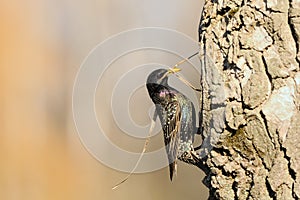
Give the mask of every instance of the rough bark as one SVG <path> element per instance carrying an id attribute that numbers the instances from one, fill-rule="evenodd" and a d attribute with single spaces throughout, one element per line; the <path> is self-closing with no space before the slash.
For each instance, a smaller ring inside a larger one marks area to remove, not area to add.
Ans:
<path id="1" fill-rule="evenodd" d="M 300 73 L 299 69 L 300 57 L 299 47 L 300 43 L 300 0 L 206 0 L 199 28 L 200 44 L 203 50 L 201 54 L 202 68 L 202 76 L 201 80 L 203 92 L 201 96 L 202 110 L 200 121 L 203 129 L 203 144 L 200 152 L 205 161 L 207 177 L 204 181 L 210 190 L 210 199 L 300 199 Z"/>

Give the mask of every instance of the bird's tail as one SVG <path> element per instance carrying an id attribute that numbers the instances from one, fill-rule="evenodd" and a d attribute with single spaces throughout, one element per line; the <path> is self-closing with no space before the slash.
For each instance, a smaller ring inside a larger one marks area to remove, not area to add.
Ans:
<path id="1" fill-rule="evenodd" d="M 170 178 L 171 182 L 172 180 L 175 174 L 176 176 L 177 172 L 177 164 L 175 160 L 173 163 L 169 164 L 169 170 Z"/>

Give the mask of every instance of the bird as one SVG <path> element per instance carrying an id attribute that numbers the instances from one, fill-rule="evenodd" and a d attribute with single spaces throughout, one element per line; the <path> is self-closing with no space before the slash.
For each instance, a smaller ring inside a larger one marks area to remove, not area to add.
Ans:
<path id="1" fill-rule="evenodd" d="M 177 68 L 163 69 L 158 69 L 150 73 L 150 74 L 147 78 L 146 86 L 149 95 L 155 106 L 156 112 L 159 117 L 163 132 L 165 147 L 168 159 L 170 180 L 172 181 L 173 177 L 177 172 L 177 161 L 178 159 L 186 163 L 198 166 L 200 161 L 199 157 L 195 151 L 193 146 L 194 136 L 197 133 L 195 109 L 191 100 L 183 94 L 174 88 L 168 85 L 168 78 L 171 74 L 176 73 L 182 69 Z"/>

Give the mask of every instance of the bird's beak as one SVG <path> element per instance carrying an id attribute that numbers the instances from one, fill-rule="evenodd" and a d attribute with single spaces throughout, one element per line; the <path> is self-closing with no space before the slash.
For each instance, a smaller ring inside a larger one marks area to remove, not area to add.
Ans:
<path id="1" fill-rule="evenodd" d="M 169 68 L 168 73 L 169 74 L 173 73 L 177 73 L 177 72 L 181 71 L 181 69 L 176 67 L 172 68 Z"/>
<path id="2" fill-rule="evenodd" d="M 163 79 L 171 74 L 176 73 L 180 71 L 181 71 L 181 69 L 176 67 L 172 67 L 174 68 L 169 68 L 167 72 L 163 75 L 164 76 L 160 78 L 158 82 L 162 81 Z"/>

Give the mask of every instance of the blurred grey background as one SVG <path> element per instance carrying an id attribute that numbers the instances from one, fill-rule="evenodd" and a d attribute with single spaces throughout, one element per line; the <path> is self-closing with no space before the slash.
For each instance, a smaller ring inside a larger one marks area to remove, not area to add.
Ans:
<path id="1" fill-rule="evenodd" d="M 92 157 L 82 145 L 76 132 L 72 117 L 72 88 L 76 74 L 82 61 L 95 46 L 109 37 L 122 31 L 130 29 L 151 26 L 174 29 L 198 40 L 197 31 L 203 2 L 192 0 L 183 1 L 179 0 L 152 1 L 138 0 L 89 0 L 85 1 L 55 0 L 5 0 L 0 3 L 0 108 L 0 199 L 13 200 L 70 199 L 74 200 L 93 199 L 113 200 L 118 199 L 138 199 L 151 200 L 170 199 L 174 200 L 185 199 L 207 199 L 208 190 L 202 185 L 203 173 L 194 167 L 181 163 L 178 167 L 178 176 L 170 183 L 167 168 L 151 173 L 134 175 L 116 190 L 112 191 L 111 187 L 127 175 L 104 166 Z M 122 147 L 139 153 L 144 141 L 139 141 L 136 146 L 128 146 L 126 140 L 119 134 L 111 140 Z M 110 125 L 112 115 L 105 112 L 105 104 L 99 103 L 99 111 L 106 121 L 106 126 L 113 132 L 121 131 Z M 147 123 L 140 112 L 134 112 L 133 117 L 141 120 L 140 124 Z M 153 150 L 162 143 L 162 137 L 156 137 L 153 143 Z M 141 90 L 139 95 L 146 96 L 145 91 Z M 149 99 L 145 104 L 151 106 Z M 145 109 L 139 105 L 134 105 L 141 109 Z M 171 62 L 174 57 L 170 56 Z M 191 82 L 197 83 L 196 79 Z"/>

